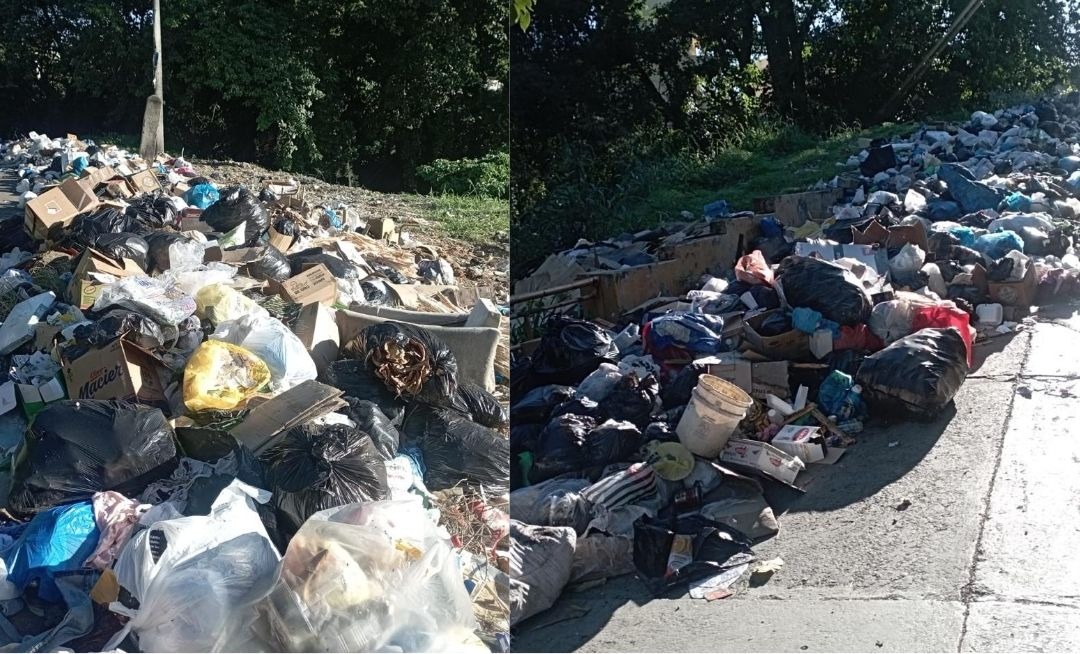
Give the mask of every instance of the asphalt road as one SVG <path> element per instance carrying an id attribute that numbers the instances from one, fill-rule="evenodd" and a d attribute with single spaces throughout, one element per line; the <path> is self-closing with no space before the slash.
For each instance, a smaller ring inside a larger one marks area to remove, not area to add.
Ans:
<path id="1" fill-rule="evenodd" d="M 1069 308 L 1043 317 L 1032 330 L 976 347 L 976 368 L 955 398 L 955 409 L 930 424 L 904 423 L 866 431 L 836 466 L 816 466 L 799 478 L 807 490 L 781 517 L 781 533 L 754 549 L 761 561 L 780 556 L 787 564 L 763 587 L 741 587 L 735 597 L 710 603 L 688 598 L 654 599 L 631 574 L 579 593 L 565 593 L 556 607 L 524 624 L 513 642 L 514 651 L 1047 651 L 1080 649 L 1080 419 L 1080 315 Z"/>

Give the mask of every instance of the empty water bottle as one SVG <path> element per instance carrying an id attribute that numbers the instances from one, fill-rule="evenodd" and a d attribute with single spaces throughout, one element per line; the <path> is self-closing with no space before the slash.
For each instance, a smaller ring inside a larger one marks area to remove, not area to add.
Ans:
<path id="1" fill-rule="evenodd" d="M 858 417 L 862 411 L 861 385 L 854 385 L 845 396 L 844 400 L 838 412 L 838 417 L 840 421 L 846 421 Z"/>

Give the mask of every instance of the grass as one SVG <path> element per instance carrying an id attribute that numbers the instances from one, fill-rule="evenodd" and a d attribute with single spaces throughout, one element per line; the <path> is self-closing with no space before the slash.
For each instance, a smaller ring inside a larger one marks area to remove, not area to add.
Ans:
<path id="1" fill-rule="evenodd" d="M 502 199 L 474 196 L 450 195 L 431 196 L 418 196 L 418 205 L 425 217 L 434 220 L 449 236 L 473 243 L 493 243 L 498 232 L 509 232 L 509 201 Z"/>

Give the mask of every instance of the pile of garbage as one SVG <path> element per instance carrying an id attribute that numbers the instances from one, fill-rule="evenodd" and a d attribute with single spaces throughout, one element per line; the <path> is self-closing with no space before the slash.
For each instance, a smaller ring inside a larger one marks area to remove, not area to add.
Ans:
<path id="1" fill-rule="evenodd" d="M 346 208 L 310 206 L 299 184 L 269 179 L 264 188 L 218 187 L 179 157 L 147 161 L 114 147 L 32 133 L 29 138 L 0 144 L 0 172 L 19 193 L 18 210 L 0 208 L 0 352 L 8 374 L 0 385 L 0 593 L 0 629 L 5 649 L 40 651 L 502 651 L 507 645 L 509 417 L 496 391 L 495 361 L 502 331 L 502 313 L 487 299 L 464 304 L 450 264 L 422 245 L 405 252 L 388 236 L 394 225 L 360 226 Z"/>
<path id="2" fill-rule="evenodd" d="M 846 162 L 847 170 L 818 190 L 831 199 L 825 215 L 806 217 L 775 212 L 752 215 L 756 228 L 725 275 L 704 275 L 694 289 L 624 309 L 620 320 L 582 320 L 560 312 L 545 322 L 540 339 L 521 346 L 512 366 L 511 439 L 511 626 L 548 609 L 565 589 L 633 572 L 657 595 L 679 587 L 700 600 L 729 597 L 750 574 L 768 577 L 783 561 L 756 562 L 752 545 L 779 532 L 778 509 L 765 499 L 777 486 L 803 492 L 798 483 L 810 467 L 832 465 L 854 445 L 867 422 L 943 418 L 974 363 L 974 343 L 1022 328 L 1036 305 L 1080 299 L 1080 262 L 1074 245 L 1080 214 L 1080 93 L 1061 99 L 974 115 L 963 124 L 925 126 L 908 137 L 869 142 Z M 584 242 L 559 256 L 589 271 L 650 265 L 650 243 L 718 232 L 736 216 L 720 210 L 689 225 L 666 226 L 592 245 Z M 538 275 L 559 271 L 550 258 Z"/>

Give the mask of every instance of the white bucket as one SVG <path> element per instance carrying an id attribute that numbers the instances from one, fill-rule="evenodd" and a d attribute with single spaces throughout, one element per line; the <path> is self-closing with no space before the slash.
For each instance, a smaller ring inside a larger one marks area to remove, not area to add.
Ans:
<path id="1" fill-rule="evenodd" d="M 693 391 L 691 399 L 675 429 L 681 443 L 694 454 L 708 458 L 714 458 L 718 456 L 754 401 L 744 390 L 714 375 L 701 375 Z"/>

